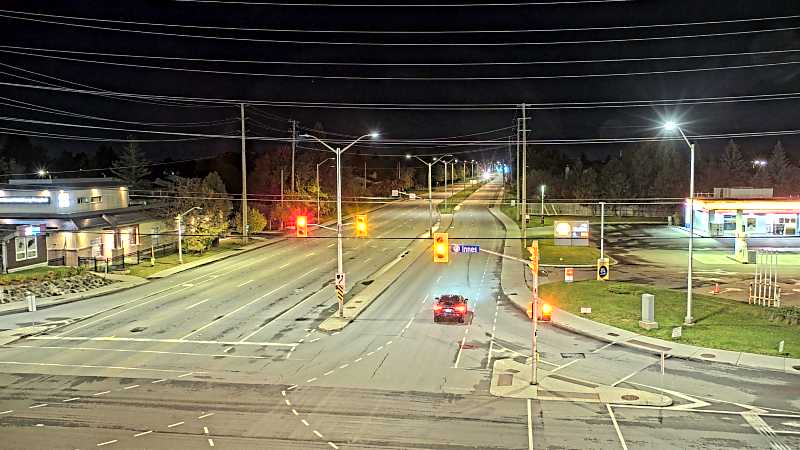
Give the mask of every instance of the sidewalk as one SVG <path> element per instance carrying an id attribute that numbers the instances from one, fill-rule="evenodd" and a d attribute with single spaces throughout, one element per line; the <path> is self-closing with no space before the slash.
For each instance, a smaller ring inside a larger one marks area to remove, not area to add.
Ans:
<path id="1" fill-rule="evenodd" d="M 800 359 L 787 358 L 732 351 L 705 348 L 648 337 L 597 322 L 554 308 L 552 315 L 552 324 L 561 328 L 599 340 L 651 353 L 684 359 L 716 362 L 751 368 L 774 370 L 800 375 Z M 521 310 L 526 312 L 532 293 L 525 281 L 525 272 L 529 269 L 524 265 L 510 260 L 502 259 L 501 284 L 503 292 L 510 301 Z M 489 209 L 506 229 L 505 253 L 510 256 L 521 258 L 521 248 L 516 243 L 520 236 L 520 228 L 497 208 Z"/>
<path id="2" fill-rule="evenodd" d="M 95 273 L 93 274 L 105 278 L 117 281 L 116 283 L 98 288 L 82 292 L 50 297 L 36 298 L 37 309 L 44 309 L 85 299 L 114 293 L 133 288 L 141 285 L 147 283 L 146 279 L 127 275 Z M 0 304 L 0 315 L 9 315 L 28 311 L 28 307 L 27 302 L 22 301 Z"/>

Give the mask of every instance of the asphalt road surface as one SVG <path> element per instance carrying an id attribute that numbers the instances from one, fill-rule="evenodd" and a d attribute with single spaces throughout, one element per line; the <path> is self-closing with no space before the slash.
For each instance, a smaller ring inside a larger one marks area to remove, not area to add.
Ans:
<path id="1" fill-rule="evenodd" d="M 319 333 L 317 325 L 336 310 L 332 283 L 336 263 L 335 241 L 327 231 L 306 240 L 293 239 L 100 299 L 111 310 L 0 348 L 0 423 L 3 449 L 140 449 L 226 448 L 231 449 L 633 449 L 643 448 L 764 449 L 800 449 L 800 383 L 795 375 L 668 359 L 662 376 L 659 358 L 545 326 L 539 335 L 543 362 L 562 375 L 667 394 L 676 401 L 670 408 L 626 407 L 598 404 L 497 398 L 488 394 L 492 359 L 530 355 L 530 323 L 500 293 L 498 256 L 451 254 L 450 264 L 434 264 L 426 252 L 355 321 L 339 333 Z M 370 214 L 370 239 L 345 241 L 345 265 L 350 289 L 356 289 L 428 230 L 427 201 L 407 201 L 391 204 Z M 502 194 L 500 184 L 490 183 L 453 215 L 450 242 L 474 243 L 497 252 L 503 248 L 503 231 L 486 207 Z M 466 324 L 432 323 L 432 298 L 447 292 L 469 297 L 470 317 Z M 80 316 L 90 302 L 37 312 L 39 322 Z M 32 320 L 30 315 L 10 316 L 21 325 Z"/>

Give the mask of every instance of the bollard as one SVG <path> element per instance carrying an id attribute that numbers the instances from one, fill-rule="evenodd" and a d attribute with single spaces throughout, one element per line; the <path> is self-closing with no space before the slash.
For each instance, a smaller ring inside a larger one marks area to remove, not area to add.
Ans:
<path id="1" fill-rule="evenodd" d="M 36 299 L 35 295 L 31 294 L 26 294 L 26 298 L 28 302 L 28 311 L 30 312 L 34 312 L 37 310 Z"/>

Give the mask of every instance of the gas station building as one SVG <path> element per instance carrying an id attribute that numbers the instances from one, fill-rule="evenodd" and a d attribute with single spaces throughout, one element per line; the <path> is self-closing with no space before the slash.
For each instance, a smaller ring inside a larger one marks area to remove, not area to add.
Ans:
<path id="1" fill-rule="evenodd" d="M 798 222 L 800 215 L 800 198 L 774 198 L 772 188 L 715 188 L 712 195 L 697 195 L 694 201 L 694 230 L 699 235 L 710 237 L 735 237 L 738 231 L 746 237 L 790 236 L 799 236 Z M 687 199 L 685 203 L 685 226 L 689 228 L 689 211 L 691 202 Z"/>

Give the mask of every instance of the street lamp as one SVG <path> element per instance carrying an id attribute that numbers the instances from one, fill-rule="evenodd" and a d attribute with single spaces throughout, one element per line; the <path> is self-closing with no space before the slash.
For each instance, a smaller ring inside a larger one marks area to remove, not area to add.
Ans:
<path id="1" fill-rule="evenodd" d="M 310 138 L 315 140 L 334 153 L 336 162 L 336 170 L 337 198 L 336 202 L 337 206 L 337 275 L 336 279 L 343 279 L 344 275 L 342 249 L 342 207 L 341 202 L 342 198 L 341 187 L 341 154 L 363 139 L 368 138 L 377 139 L 380 134 L 376 132 L 372 132 L 361 136 L 343 148 L 333 148 L 322 140 L 315 136 L 308 134 L 304 134 L 299 137 L 304 138 Z M 338 300 L 338 316 L 343 318 L 343 299 Z"/>
<path id="2" fill-rule="evenodd" d="M 539 224 L 544 225 L 544 203 L 545 187 L 546 187 L 543 183 L 540 187 L 541 195 L 541 205 L 540 216 L 541 220 Z"/>
<path id="3" fill-rule="evenodd" d="M 319 170 L 319 166 L 330 160 L 335 159 L 334 157 L 330 157 L 325 159 L 316 165 L 316 176 L 317 198 L 317 223 L 321 223 L 320 218 L 320 189 Z"/>
<path id="4" fill-rule="evenodd" d="M 428 169 L 428 186 L 429 214 L 429 236 L 432 240 L 433 236 L 433 229 L 432 187 L 432 167 L 442 159 L 448 156 L 453 156 L 449 154 L 441 156 L 436 158 L 430 163 L 419 157 L 415 155 L 406 154 L 406 159 L 411 159 L 412 156 L 427 165 Z"/>
<path id="5" fill-rule="evenodd" d="M 202 208 L 196 206 L 191 208 L 185 212 L 176 216 L 176 220 L 178 237 L 178 260 L 179 264 L 183 264 L 182 253 L 182 229 L 181 222 L 183 217 L 192 211 L 196 209 L 198 210 L 202 210 Z M 248 211 L 243 211 L 243 217 L 247 212 Z M 244 234 L 244 228 L 243 231 Z"/>
<path id="6" fill-rule="evenodd" d="M 690 210 L 689 214 L 690 232 L 688 251 L 687 291 L 687 310 L 684 325 L 693 325 L 692 308 L 692 281 L 693 259 L 694 218 L 694 172 L 695 150 L 694 144 L 689 141 L 681 127 L 675 121 L 667 121 L 664 125 L 664 130 L 671 131 L 677 130 L 689 148 L 690 152 L 690 183 L 689 202 Z"/>

